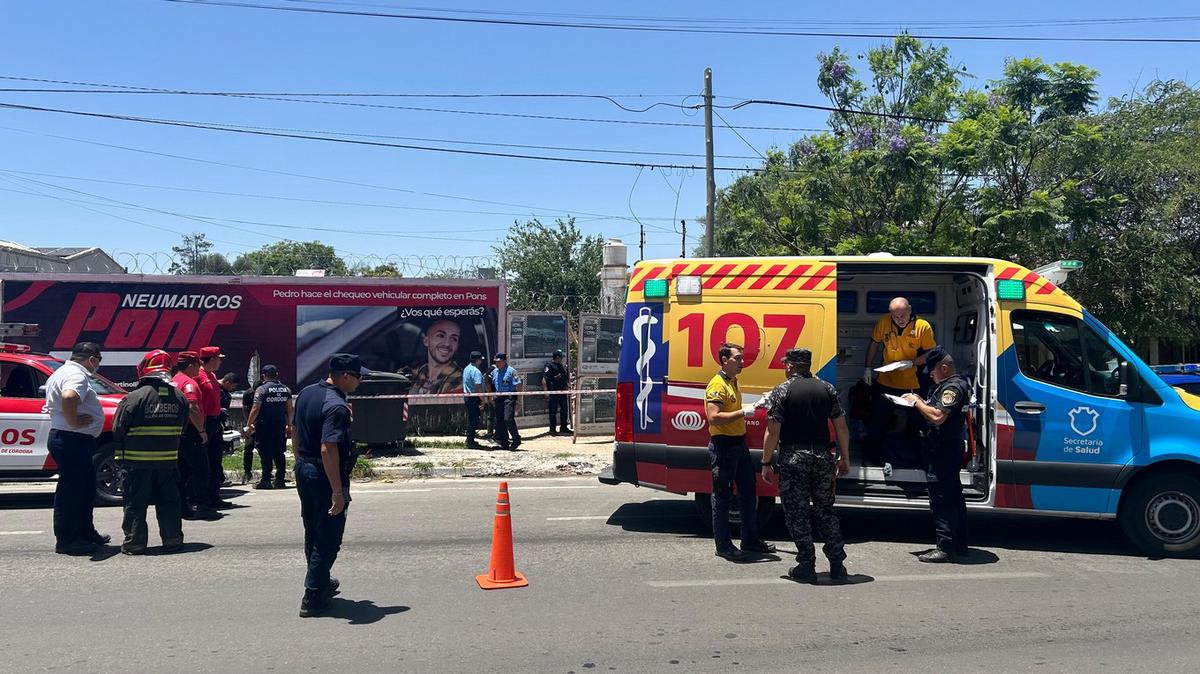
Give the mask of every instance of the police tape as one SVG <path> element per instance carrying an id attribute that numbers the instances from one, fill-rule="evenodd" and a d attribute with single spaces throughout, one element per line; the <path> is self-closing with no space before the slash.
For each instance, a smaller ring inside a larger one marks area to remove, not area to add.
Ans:
<path id="1" fill-rule="evenodd" d="M 616 389 L 578 389 L 576 390 L 516 392 L 496 393 L 459 393 L 437 394 L 392 394 L 363 396 L 349 395 L 348 400 L 410 399 L 418 399 L 422 400 L 443 398 L 448 399 L 514 397 L 542 396 L 542 397 L 583 394 L 609 394 L 616 393 Z"/>

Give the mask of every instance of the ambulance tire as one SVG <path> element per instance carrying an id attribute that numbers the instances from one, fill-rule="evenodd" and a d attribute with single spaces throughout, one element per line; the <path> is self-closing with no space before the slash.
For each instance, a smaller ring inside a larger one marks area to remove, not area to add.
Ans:
<path id="1" fill-rule="evenodd" d="M 708 536 L 712 536 L 712 509 L 711 494 L 705 493 L 695 493 L 695 506 L 702 533 Z M 765 533 L 774 515 L 775 509 L 775 498 L 770 496 L 759 496 L 756 511 L 756 519 L 760 536 Z M 736 536 L 740 531 L 740 519 L 731 514 L 731 532 Z"/>
<path id="2" fill-rule="evenodd" d="M 115 452 L 117 445 L 114 441 L 102 444 L 94 457 L 93 462 L 96 472 L 96 485 L 95 506 L 123 506 L 123 495 L 121 490 L 122 478 L 122 471 L 115 459 Z"/>
<path id="3" fill-rule="evenodd" d="M 1138 547 L 1151 557 L 1200 557 L 1200 480 L 1188 475 L 1163 473 L 1140 480 L 1127 489 L 1122 499 L 1118 519 L 1127 537 Z"/>

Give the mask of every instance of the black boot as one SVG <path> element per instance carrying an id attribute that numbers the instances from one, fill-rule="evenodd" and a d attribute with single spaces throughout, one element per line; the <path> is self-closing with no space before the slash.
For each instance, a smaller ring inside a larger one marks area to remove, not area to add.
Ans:
<path id="1" fill-rule="evenodd" d="M 848 577 L 848 572 L 843 562 L 839 561 L 831 561 L 829 576 L 832 581 L 845 581 Z"/>
<path id="2" fill-rule="evenodd" d="M 320 615 L 328 610 L 330 603 L 329 601 L 330 597 L 326 591 L 310 591 L 306 590 L 304 594 L 299 612 L 299 617 L 311 617 Z"/>
<path id="3" fill-rule="evenodd" d="M 813 562 L 799 564 L 790 569 L 788 575 L 792 580 L 803 583 L 814 583 L 816 580 L 815 566 Z"/>

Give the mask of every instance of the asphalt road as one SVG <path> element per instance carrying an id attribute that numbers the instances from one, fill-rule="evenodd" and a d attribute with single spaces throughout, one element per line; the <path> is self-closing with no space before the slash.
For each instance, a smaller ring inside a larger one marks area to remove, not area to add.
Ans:
<path id="1" fill-rule="evenodd" d="M 185 522 L 186 552 L 168 556 L 125 557 L 114 547 L 91 559 L 52 554 L 50 499 L 42 486 L 0 485 L 0 669 L 7 671 L 533 671 L 582 672 L 629 671 L 1012 671 L 1195 671 L 1200 663 L 1200 561 L 1146 559 L 1126 544 L 1113 523 L 1003 516 L 974 516 L 971 564 L 931 566 L 917 563 L 913 555 L 931 547 L 928 514 L 843 510 L 853 584 L 808 586 L 783 580 L 791 558 L 737 566 L 713 556 L 711 541 L 700 537 L 690 499 L 641 489 L 599 485 L 593 478 L 511 480 L 517 568 L 529 578 L 529 588 L 484 592 L 473 577 L 486 571 L 497 481 L 453 481 L 355 486 L 344 548 L 335 568 L 343 589 L 329 617 L 297 618 L 303 573 L 302 536 L 295 492 L 226 492 L 238 506 L 219 522 Z M 97 510 L 98 528 L 119 538 L 119 508 Z M 789 550 L 779 512 L 769 537 Z"/>

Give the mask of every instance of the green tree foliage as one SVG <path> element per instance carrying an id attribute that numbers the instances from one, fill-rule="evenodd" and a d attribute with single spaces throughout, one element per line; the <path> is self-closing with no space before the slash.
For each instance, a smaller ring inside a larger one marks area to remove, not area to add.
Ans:
<path id="1" fill-rule="evenodd" d="M 558 220 L 551 227 L 535 219 L 513 224 L 503 242 L 494 248 L 499 274 L 507 283 L 508 305 L 509 309 L 538 311 L 563 310 L 574 316 L 580 312 L 598 310 L 600 284 L 599 275 L 602 264 L 602 238 L 595 235 L 583 235 L 572 219 Z"/>
<path id="2" fill-rule="evenodd" d="M 365 277 L 398 278 L 404 276 L 394 263 L 384 263 L 379 265 L 371 266 L 365 265 L 351 270 L 352 275 L 356 275 Z"/>
<path id="3" fill-rule="evenodd" d="M 333 247 L 316 241 L 310 242 L 281 241 L 238 256 L 233 263 L 234 269 L 241 273 L 252 274 L 292 276 L 297 269 L 325 269 L 328 276 L 346 276 L 350 274 L 346 264 L 336 253 Z"/>
<path id="4" fill-rule="evenodd" d="M 181 244 L 172 248 L 173 260 L 167 273 L 178 275 L 229 275 L 234 273 L 233 267 L 226 257 L 220 253 L 211 252 L 213 245 L 203 233 L 195 233 L 188 235 L 184 235 Z"/>

